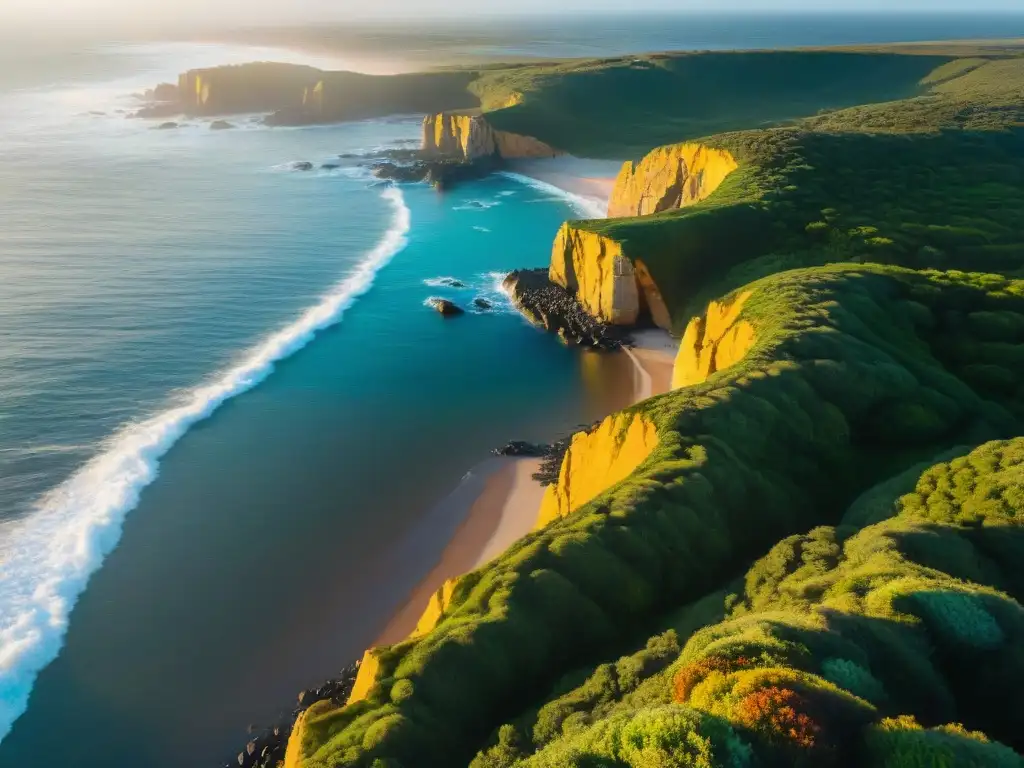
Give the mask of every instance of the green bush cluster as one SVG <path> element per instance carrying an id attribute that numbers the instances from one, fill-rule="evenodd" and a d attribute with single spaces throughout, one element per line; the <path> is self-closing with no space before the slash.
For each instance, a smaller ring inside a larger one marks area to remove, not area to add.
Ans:
<path id="1" fill-rule="evenodd" d="M 545 712 L 575 708 L 573 719 L 562 719 L 561 732 L 535 727 L 531 738 L 518 738 L 505 763 L 494 761 L 495 749 L 480 752 L 472 767 L 574 765 L 727 765 L 960 766 L 1023 766 L 1024 759 L 990 736 L 1020 750 L 1024 707 L 1018 694 L 1024 679 L 1020 648 L 1024 639 L 1024 610 L 1007 588 L 1020 568 L 1020 535 L 1024 527 L 1024 439 L 988 443 L 965 456 L 920 471 L 912 492 L 891 500 L 891 516 L 867 526 L 823 527 L 783 540 L 749 570 L 737 594 L 727 600 L 729 617 L 694 633 L 673 662 L 649 673 L 633 694 L 619 692 L 599 667 L 580 685 L 555 697 L 534 714 L 503 728 L 521 731 L 532 720 L 541 723 Z M 668 711 L 690 731 L 662 741 L 661 762 L 644 763 L 615 740 L 623 725 L 641 716 L 657 718 Z M 635 662 L 649 651 L 618 660 L 616 666 Z M 782 705 L 765 715 L 764 703 Z"/>

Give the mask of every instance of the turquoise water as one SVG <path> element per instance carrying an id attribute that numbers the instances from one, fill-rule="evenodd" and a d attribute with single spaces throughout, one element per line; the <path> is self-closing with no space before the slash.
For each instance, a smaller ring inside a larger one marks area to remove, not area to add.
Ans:
<path id="1" fill-rule="evenodd" d="M 544 262 L 556 227 L 573 212 L 562 198 L 499 176 L 442 196 L 423 186 L 394 187 L 374 181 L 352 160 L 336 171 L 295 172 L 292 163 L 415 143 L 420 121 L 403 118 L 324 128 L 270 131 L 241 120 L 239 131 L 211 132 L 205 122 L 166 132 L 118 116 L 120 86 L 101 84 L 8 94 L 0 139 L 5 150 L 0 205 L 0 370 L 0 507 L 1 727 L 30 705 L 0 746 L 0 766 L 181 766 L 200 754 L 226 758 L 243 740 L 247 722 L 265 723 L 305 688 L 357 657 L 438 554 L 454 521 L 425 527 L 416 524 L 493 447 L 513 437 L 541 439 L 590 419 L 603 407 L 586 398 L 578 356 L 525 324 L 496 287 L 503 270 Z M 431 295 L 446 295 L 467 307 L 479 295 L 495 303 L 493 311 L 446 321 L 423 305 Z M 436 286 L 444 275 L 464 281 L 463 290 Z M 94 571 L 66 633 L 68 613 Z"/>

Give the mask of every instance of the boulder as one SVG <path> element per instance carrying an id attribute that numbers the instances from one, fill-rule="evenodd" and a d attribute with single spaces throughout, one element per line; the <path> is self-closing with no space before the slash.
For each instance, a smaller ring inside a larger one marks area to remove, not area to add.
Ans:
<path id="1" fill-rule="evenodd" d="M 306 161 L 300 161 L 292 164 L 293 170 L 302 171 L 309 171 L 313 169 L 313 163 Z"/>
<path id="2" fill-rule="evenodd" d="M 231 123 L 224 120 L 215 120 L 210 125 L 210 130 L 226 130 L 233 129 L 236 127 Z"/>
<path id="3" fill-rule="evenodd" d="M 155 129 L 160 130 L 167 130 L 176 129 L 180 127 L 178 123 L 170 121 L 169 122 L 165 122 L 155 126 Z"/>
<path id="4" fill-rule="evenodd" d="M 427 301 L 432 308 L 444 317 L 452 317 L 464 314 L 465 311 L 449 300 L 441 298 L 432 298 Z"/>
<path id="5" fill-rule="evenodd" d="M 483 310 L 487 310 L 492 309 L 493 305 L 490 301 L 486 299 L 481 297 L 476 297 L 473 302 L 476 307 Z"/>

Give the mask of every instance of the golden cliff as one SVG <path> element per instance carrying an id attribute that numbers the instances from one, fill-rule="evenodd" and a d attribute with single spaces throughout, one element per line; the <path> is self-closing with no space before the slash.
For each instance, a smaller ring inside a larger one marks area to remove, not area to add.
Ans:
<path id="1" fill-rule="evenodd" d="M 568 515 L 627 477 L 648 457 L 658 444 L 657 430 L 653 423 L 636 414 L 624 412 L 606 418 L 596 430 L 575 434 L 563 459 L 557 483 L 547 487 L 537 521 L 537 528 L 542 528 L 554 520 Z"/>
<path id="2" fill-rule="evenodd" d="M 446 112 L 428 116 L 424 119 L 422 150 L 427 153 L 461 157 L 468 160 L 496 155 L 506 159 L 539 158 L 556 157 L 561 152 L 532 137 L 496 130 L 488 123 L 484 116 L 470 113 L 452 113 Z"/>
<path id="3" fill-rule="evenodd" d="M 671 318 L 660 292 L 643 260 L 630 258 L 624 254 L 620 243 L 596 233 L 574 227 L 568 221 L 560 228 L 553 246 L 549 269 L 549 280 L 575 293 L 579 301 L 590 314 L 602 322 L 618 325 L 634 325 L 643 312 L 649 312 L 654 322 L 660 327 L 667 329 L 671 327 Z"/>
<path id="4" fill-rule="evenodd" d="M 673 371 L 672 387 L 677 388 L 702 383 L 713 374 L 737 363 L 747 354 L 756 341 L 755 330 L 750 322 L 739 317 L 750 293 L 745 291 L 726 302 L 711 301 L 703 317 L 694 317 L 688 325 L 679 349 Z"/>
<path id="5" fill-rule="evenodd" d="M 638 163 L 627 161 L 618 175 L 608 209 L 608 216 L 612 218 L 642 216 L 683 207 L 704 200 L 716 190 L 730 173 L 738 167 L 731 153 L 724 150 L 711 148 L 699 143 L 686 143 L 654 149 Z"/>

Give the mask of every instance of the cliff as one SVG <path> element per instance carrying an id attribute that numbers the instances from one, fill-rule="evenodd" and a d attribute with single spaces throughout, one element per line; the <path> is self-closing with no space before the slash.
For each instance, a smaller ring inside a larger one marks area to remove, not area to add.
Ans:
<path id="1" fill-rule="evenodd" d="M 672 386 L 676 388 L 703 383 L 712 375 L 739 362 L 753 346 L 756 339 L 753 324 L 739 317 L 744 305 L 750 296 L 750 292 L 744 292 L 727 301 L 711 301 L 704 315 L 693 318 L 688 325 L 682 339 L 673 371 Z"/>
<path id="2" fill-rule="evenodd" d="M 306 66 L 272 63 L 251 63 L 242 65 L 190 70 L 180 75 L 176 91 L 181 111 L 186 114 L 202 116 L 254 112 L 271 112 L 268 123 L 282 125 L 347 121 L 395 114 L 432 112 L 477 107 L 479 102 L 467 89 L 477 76 L 475 71 L 446 71 L 377 76 L 351 72 L 329 72 Z"/>
<path id="3" fill-rule="evenodd" d="M 177 90 L 183 111 L 190 115 L 211 115 L 269 111 L 300 107 L 304 89 L 315 84 L 322 75 L 320 70 L 310 67 L 286 64 L 266 63 L 251 63 L 242 65 L 190 70 L 180 75 Z"/>
<path id="4" fill-rule="evenodd" d="M 726 150 L 713 148 L 700 143 L 686 143 L 654 149 L 638 163 L 627 161 L 618 175 L 608 209 L 608 217 L 642 216 L 682 207 L 708 198 L 738 166 L 734 157 Z"/>
<path id="5" fill-rule="evenodd" d="M 484 157 L 497 156 L 504 159 L 545 158 L 560 155 L 559 151 L 532 137 L 495 130 L 483 115 L 466 112 L 444 112 L 426 116 L 424 120 L 422 149 L 427 154 L 461 157 L 467 161 Z"/>
<path id="6" fill-rule="evenodd" d="M 554 520 L 567 516 L 627 477 L 648 457 L 658 444 L 657 430 L 654 424 L 639 415 L 621 413 L 605 419 L 596 430 L 575 434 L 563 460 L 557 483 L 548 487 L 543 498 L 536 526 L 541 529 Z"/>
<path id="7" fill-rule="evenodd" d="M 640 258 L 631 258 L 624 253 L 623 243 L 594 232 L 578 228 L 568 221 L 560 228 L 553 245 L 548 276 L 551 282 L 575 294 L 582 306 L 597 320 L 606 324 L 629 326 L 648 316 L 658 327 L 671 329 L 672 318 L 661 292 L 644 261 Z"/>

